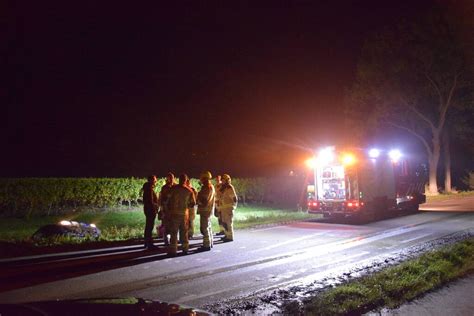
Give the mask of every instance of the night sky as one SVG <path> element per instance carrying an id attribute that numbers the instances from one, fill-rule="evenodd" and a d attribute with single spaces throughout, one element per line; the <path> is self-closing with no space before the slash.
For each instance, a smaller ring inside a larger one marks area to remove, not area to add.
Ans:
<path id="1" fill-rule="evenodd" d="M 344 141 L 342 110 L 345 89 L 351 86 L 362 43 L 370 33 L 406 18 L 416 17 L 430 8 L 432 1 L 348 1 L 248 1 L 187 1 L 169 6 L 170 1 L 148 6 L 132 2 L 70 1 L 20 1 L 5 11 L 7 28 L 2 30 L 2 70 L 4 77 L 2 96 L 6 105 L 6 119 L 2 125 L 2 147 L 0 176 L 144 176 L 153 173 L 163 176 L 167 171 L 186 172 L 193 176 L 206 169 L 216 173 L 226 172 L 236 176 L 267 175 L 297 168 L 308 155 L 305 148 Z"/>

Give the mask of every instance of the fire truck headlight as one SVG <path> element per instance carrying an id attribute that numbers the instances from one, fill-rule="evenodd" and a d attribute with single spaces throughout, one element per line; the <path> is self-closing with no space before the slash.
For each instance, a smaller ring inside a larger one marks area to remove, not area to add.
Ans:
<path id="1" fill-rule="evenodd" d="M 342 158 L 342 160 L 343 164 L 347 166 L 350 165 L 354 164 L 356 161 L 356 159 L 354 155 L 352 154 L 345 154 Z"/>
<path id="2" fill-rule="evenodd" d="M 65 220 L 61 220 L 59 224 L 63 226 L 70 226 L 72 225 L 71 221 Z"/>
<path id="3" fill-rule="evenodd" d="M 379 150 L 375 148 L 374 148 L 370 150 L 369 153 L 369 157 L 372 158 L 378 158 L 380 155 L 380 150 Z"/>
<path id="4" fill-rule="evenodd" d="M 394 162 L 398 162 L 402 155 L 400 151 L 398 149 L 394 149 L 389 152 L 389 156 L 393 163 Z"/>
<path id="5" fill-rule="evenodd" d="M 306 166 L 312 169 L 314 169 L 316 166 L 316 159 L 314 158 L 309 158 L 311 159 L 307 159 L 305 162 Z"/>

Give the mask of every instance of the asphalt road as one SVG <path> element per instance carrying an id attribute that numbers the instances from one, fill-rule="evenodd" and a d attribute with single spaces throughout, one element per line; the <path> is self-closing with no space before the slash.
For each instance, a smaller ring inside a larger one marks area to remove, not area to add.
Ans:
<path id="1" fill-rule="evenodd" d="M 377 259 L 389 256 L 411 246 L 423 243 L 461 231 L 474 229 L 474 197 L 456 201 L 433 203 L 422 208 L 430 210 L 410 215 L 359 225 L 312 221 L 236 232 L 234 243 L 216 243 L 211 252 L 195 252 L 202 240 L 192 240 L 192 251 L 188 256 L 166 257 L 162 248 L 157 252 L 146 251 L 138 246 L 133 246 L 28 258 L 11 260 L 0 260 L 0 303 L 27 302 L 44 300 L 103 297 L 139 297 L 177 303 L 201 308 L 208 304 L 227 299 L 289 286 L 293 284 L 303 284 L 326 277 L 331 274 L 343 272 Z"/>

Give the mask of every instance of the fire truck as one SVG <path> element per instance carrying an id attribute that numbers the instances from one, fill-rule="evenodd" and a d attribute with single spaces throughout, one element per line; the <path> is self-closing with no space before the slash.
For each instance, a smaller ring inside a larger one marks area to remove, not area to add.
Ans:
<path id="1" fill-rule="evenodd" d="M 318 154 L 307 163 L 314 169 L 314 182 L 309 184 L 307 188 L 307 200 L 308 212 L 321 214 L 325 217 L 350 217 L 369 220 L 381 218 L 388 213 L 395 213 L 399 211 L 417 211 L 420 205 L 426 201 L 424 190 L 426 179 L 426 168 L 422 164 L 418 164 L 403 156 L 399 150 L 387 150 L 373 149 L 369 150 L 355 149 L 338 151 L 335 147 L 327 147 L 320 150 Z"/>

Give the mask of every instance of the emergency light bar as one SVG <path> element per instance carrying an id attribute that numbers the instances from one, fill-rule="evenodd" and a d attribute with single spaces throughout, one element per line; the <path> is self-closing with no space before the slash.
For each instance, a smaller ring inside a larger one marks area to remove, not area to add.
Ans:
<path id="1" fill-rule="evenodd" d="M 310 169 L 314 169 L 318 167 L 328 166 L 336 160 L 336 154 L 335 147 L 331 146 L 332 147 L 326 147 L 321 149 L 316 156 L 306 160 L 305 163 Z M 338 161 L 345 166 L 349 166 L 354 164 L 358 161 L 357 156 L 350 152 L 347 152 L 337 156 Z M 387 155 L 393 163 L 397 163 L 401 159 L 402 155 L 401 151 L 397 149 L 393 149 L 383 156 Z M 372 159 L 378 159 L 382 154 L 382 150 L 375 148 L 371 148 L 367 153 L 368 157 Z"/>

